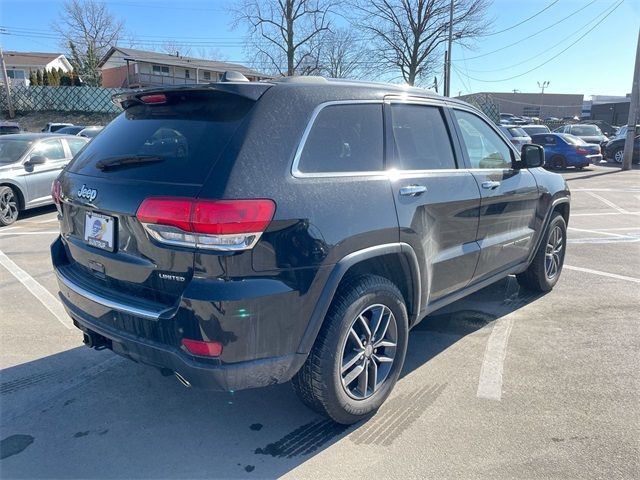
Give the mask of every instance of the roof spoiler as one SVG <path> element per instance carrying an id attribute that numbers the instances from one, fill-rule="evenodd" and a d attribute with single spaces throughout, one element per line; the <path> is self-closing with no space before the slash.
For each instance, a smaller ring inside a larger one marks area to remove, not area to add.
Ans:
<path id="1" fill-rule="evenodd" d="M 169 87 L 160 88 L 154 87 L 145 89 L 135 90 L 119 93 L 112 96 L 112 102 L 122 108 L 125 109 L 135 104 L 142 104 L 140 97 L 149 95 L 173 92 L 208 91 L 217 91 L 239 96 L 256 101 L 274 84 L 259 82 L 249 82 L 233 80 L 228 80 L 224 82 L 205 84 L 195 84 L 187 86 Z"/>

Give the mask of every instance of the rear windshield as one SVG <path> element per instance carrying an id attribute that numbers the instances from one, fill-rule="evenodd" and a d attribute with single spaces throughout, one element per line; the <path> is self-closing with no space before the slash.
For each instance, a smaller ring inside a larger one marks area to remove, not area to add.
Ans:
<path id="1" fill-rule="evenodd" d="M 559 135 L 568 143 L 574 145 L 586 145 L 586 142 L 580 138 L 575 136 L 572 134 L 561 134 L 563 135 Z"/>
<path id="2" fill-rule="evenodd" d="M 583 125 L 579 126 L 571 126 L 571 134 L 581 136 L 597 136 L 602 135 L 601 129 L 595 125 Z"/>
<path id="3" fill-rule="evenodd" d="M 548 133 L 550 130 L 545 126 L 529 126 L 531 127 L 527 127 L 523 128 L 524 131 L 529 133 L 530 134 L 535 134 Z"/>
<path id="4" fill-rule="evenodd" d="M 68 171 L 90 176 L 177 183 L 201 184 L 240 124 L 254 104 L 252 100 L 222 92 L 191 91 L 187 92 L 168 92 L 166 104 L 136 104 L 128 108 L 108 125 L 68 166 Z M 134 160 L 116 168 L 103 168 L 117 159 Z M 153 161 L 135 163 L 136 158 L 153 159 Z"/>

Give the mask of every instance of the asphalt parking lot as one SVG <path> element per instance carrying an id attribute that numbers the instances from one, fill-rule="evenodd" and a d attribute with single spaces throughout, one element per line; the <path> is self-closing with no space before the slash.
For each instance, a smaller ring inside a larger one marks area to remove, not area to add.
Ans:
<path id="1" fill-rule="evenodd" d="M 408 357 L 401 379 L 384 407 L 370 421 L 347 428 L 328 422 L 306 409 L 296 398 L 289 384 L 232 393 L 213 393 L 186 389 L 171 377 L 162 377 L 156 370 L 122 359 L 107 351 L 95 352 L 82 346 L 80 332 L 74 329 L 56 300 L 57 289 L 47 249 L 56 235 L 55 209 L 47 208 L 29 213 L 12 227 L 0 229 L 0 411 L 1 445 L 0 476 L 4 478 L 261 478 L 269 477 L 320 478 L 640 478 L 640 170 L 625 172 L 610 166 L 595 166 L 580 172 L 564 172 L 573 192 L 568 249 L 562 278 L 554 291 L 541 297 L 520 289 L 514 277 L 498 283 L 427 317 L 411 334 Z"/>

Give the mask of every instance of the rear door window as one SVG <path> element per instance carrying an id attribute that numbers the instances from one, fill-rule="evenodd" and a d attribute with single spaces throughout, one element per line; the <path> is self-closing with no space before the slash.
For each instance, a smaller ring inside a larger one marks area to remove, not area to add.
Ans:
<path id="1" fill-rule="evenodd" d="M 350 172 L 357 173 L 383 170 L 383 121 L 381 104 L 346 104 L 342 105 L 330 105 L 323 108 L 316 117 L 307 137 L 302 150 L 297 168 L 301 173 L 345 173 Z"/>
<path id="2" fill-rule="evenodd" d="M 31 156 L 40 155 L 45 157 L 50 160 L 61 160 L 66 158 L 65 152 L 62 143 L 58 138 L 54 140 L 49 140 L 41 142 L 35 146 L 32 152 L 31 151 Z"/>
<path id="3" fill-rule="evenodd" d="M 391 111 L 393 134 L 395 151 L 394 160 L 397 169 L 405 170 L 456 169 L 456 164 L 449 134 L 440 108 L 431 106 L 408 104 L 392 104 Z"/>
<path id="4" fill-rule="evenodd" d="M 72 155 L 73 156 L 74 156 L 88 143 L 84 140 L 80 139 L 74 139 L 68 138 L 66 140 Z"/>
<path id="5" fill-rule="evenodd" d="M 214 91 L 192 91 L 188 92 L 167 92 L 165 104 L 136 104 L 128 108 L 87 145 L 71 163 L 68 168 L 69 172 L 98 177 L 123 178 L 144 181 L 194 184 L 201 185 L 242 122 L 247 116 L 255 102 L 240 96 Z M 123 160 L 121 165 L 113 167 L 119 160 Z"/>

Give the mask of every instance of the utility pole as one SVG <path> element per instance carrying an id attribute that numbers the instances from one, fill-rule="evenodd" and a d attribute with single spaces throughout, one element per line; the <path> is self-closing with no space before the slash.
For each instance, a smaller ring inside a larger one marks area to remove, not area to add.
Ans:
<path id="1" fill-rule="evenodd" d="M 452 41 L 453 37 L 452 34 L 453 24 L 454 4 L 454 0 L 450 0 L 450 14 L 449 19 L 448 40 L 448 44 L 447 51 L 445 57 L 445 75 L 444 96 L 450 97 L 450 89 L 451 67 L 451 59 Z"/>
<path id="2" fill-rule="evenodd" d="M 640 68 L 640 32 L 639 30 L 638 41 L 636 48 L 636 55 L 632 89 L 630 101 L 629 115 L 627 125 L 627 131 L 624 148 L 624 155 L 623 159 L 622 170 L 631 170 L 634 145 L 634 139 L 637 133 L 636 130 L 636 126 L 638 123 L 638 117 L 640 110 L 640 74 L 638 71 Z"/>
<path id="3" fill-rule="evenodd" d="M 541 120 L 543 117 L 542 112 L 542 108 L 544 105 L 544 93 L 545 89 L 549 86 L 550 82 L 548 81 L 543 81 L 542 83 L 538 81 L 537 83 L 539 88 L 541 89 L 541 90 L 540 113 L 539 113 Z"/>
<path id="4" fill-rule="evenodd" d="M 9 112 L 9 118 L 14 118 L 15 116 L 11 96 L 9 81 L 8 76 L 6 71 L 6 67 L 3 54 L 2 48 L 0 45 L 0 61 L 2 72 L 6 93 L 8 110 Z"/>

